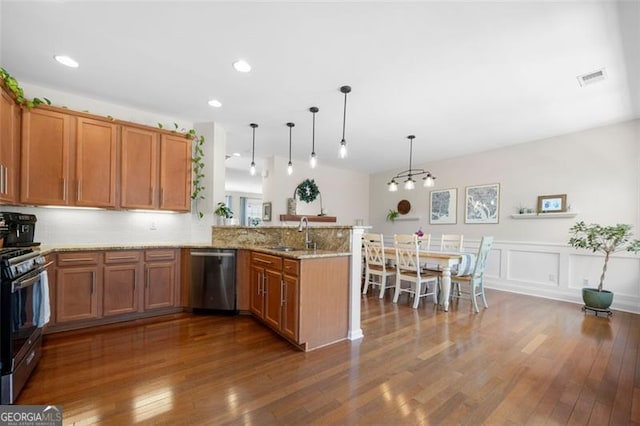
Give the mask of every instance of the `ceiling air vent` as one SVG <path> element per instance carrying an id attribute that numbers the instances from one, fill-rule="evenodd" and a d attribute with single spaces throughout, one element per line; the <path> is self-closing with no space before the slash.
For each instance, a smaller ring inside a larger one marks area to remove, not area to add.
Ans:
<path id="1" fill-rule="evenodd" d="M 577 77 L 578 80 L 581 87 L 603 81 L 606 77 L 605 68 L 583 75 Z"/>

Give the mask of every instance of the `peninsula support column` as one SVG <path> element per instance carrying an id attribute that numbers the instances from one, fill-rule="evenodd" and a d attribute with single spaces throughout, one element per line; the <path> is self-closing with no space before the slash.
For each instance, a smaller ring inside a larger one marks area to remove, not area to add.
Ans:
<path id="1" fill-rule="evenodd" d="M 361 227 L 354 227 L 351 229 L 350 248 L 351 253 L 350 272 L 349 299 L 349 323 L 347 336 L 349 340 L 356 340 L 364 337 L 361 327 L 361 300 L 362 258 L 362 236 L 365 229 Z"/>

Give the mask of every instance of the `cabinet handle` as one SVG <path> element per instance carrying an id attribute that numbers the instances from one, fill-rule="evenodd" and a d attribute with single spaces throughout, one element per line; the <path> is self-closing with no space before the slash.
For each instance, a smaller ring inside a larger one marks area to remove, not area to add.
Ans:
<path id="1" fill-rule="evenodd" d="M 108 260 L 137 260 L 136 257 L 132 256 L 112 256 L 114 257 L 109 257 Z"/>
<path id="2" fill-rule="evenodd" d="M 78 180 L 77 183 L 77 201 L 80 201 L 81 197 L 81 180 Z"/>
<path id="3" fill-rule="evenodd" d="M 156 259 L 170 259 L 172 258 L 172 254 L 148 254 L 148 256 L 151 260 L 151 258 Z"/>
<path id="4" fill-rule="evenodd" d="M 254 261 L 260 263 L 268 264 L 270 265 L 273 263 L 270 261 L 258 258 L 254 258 Z"/>
<path id="5" fill-rule="evenodd" d="M 262 293 L 265 297 L 267 295 L 266 284 L 266 274 L 263 273 L 262 278 Z"/>
<path id="6" fill-rule="evenodd" d="M 262 273 L 258 273 L 258 280 L 257 291 L 257 295 L 259 296 L 261 295 L 262 279 Z"/>
<path id="7" fill-rule="evenodd" d="M 4 189 L 4 165 L 0 164 L 0 192 L 1 194 L 5 194 L 6 193 Z"/>
<path id="8" fill-rule="evenodd" d="M 281 306 L 284 306 L 286 303 L 286 284 L 284 280 L 281 280 Z"/>
<path id="9" fill-rule="evenodd" d="M 60 262 L 70 262 L 87 261 L 93 261 L 96 259 L 92 258 L 71 258 L 67 259 L 60 259 Z"/>
<path id="10" fill-rule="evenodd" d="M 4 193 L 6 194 L 10 193 L 8 192 L 9 186 L 8 167 L 4 166 Z"/>
<path id="11" fill-rule="evenodd" d="M 161 207 L 164 206 L 164 192 L 163 188 L 160 188 L 160 205 Z"/>
<path id="12" fill-rule="evenodd" d="M 66 201 L 66 197 L 67 187 L 66 179 L 64 177 L 62 180 L 62 191 L 63 191 L 62 195 L 63 201 Z"/>
<path id="13" fill-rule="evenodd" d="M 154 188 L 152 187 L 149 188 L 149 193 L 150 203 L 153 204 L 154 194 Z"/>
<path id="14" fill-rule="evenodd" d="M 148 288 L 149 288 L 149 267 L 146 267 L 145 270 L 145 287 Z"/>

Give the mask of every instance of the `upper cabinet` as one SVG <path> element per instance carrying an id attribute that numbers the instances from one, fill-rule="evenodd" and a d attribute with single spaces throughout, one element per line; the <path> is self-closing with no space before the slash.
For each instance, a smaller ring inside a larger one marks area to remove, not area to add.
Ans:
<path id="1" fill-rule="evenodd" d="M 135 127 L 122 126 L 121 203 L 122 208 L 159 209 L 177 211 L 190 211 L 191 141 L 183 136 L 163 134 Z"/>
<path id="2" fill-rule="evenodd" d="M 21 116 L 20 115 L 20 108 L 14 101 L 13 97 L 2 87 L 0 102 L 0 202 L 9 203 L 13 203 L 17 202 L 17 189 L 19 157 L 20 131 Z"/>
<path id="3" fill-rule="evenodd" d="M 21 202 L 29 204 L 36 204 L 112 208 L 116 207 L 116 194 L 117 126 L 111 122 L 92 119 L 50 109 L 38 108 L 23 112 Z"/>
<path id="4" fill-rule="evenodd" d="M 188 212 L 190 208 L 191 166 L 191 140 L 180 134 L 172 134 L 162 130 L 115 121 L 52 107 L 38 107 L 23 113 L 22 124 L 22 150 L 20 200 L 24 204 L 134 209 L 158 209 Z"/>
<path id="5" fill-rule="evenodd" d="M 71 184 L 69 174 L 70 163 L 71 123 L 71 117 L 66 113 L 62 113 L 46 109 L 24 110 L 22 124 L 21 199 L 22 203 L 46 205 L 69 205 L 69 188 Z"/>

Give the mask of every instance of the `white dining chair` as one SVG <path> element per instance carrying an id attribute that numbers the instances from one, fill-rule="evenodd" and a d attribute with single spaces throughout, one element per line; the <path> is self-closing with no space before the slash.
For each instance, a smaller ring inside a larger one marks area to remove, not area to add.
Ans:
<path id="1" fill-rule="evenodd" d="M 396 254 L 396 273 L 395 292 L 393 302 L 397 303 L 401 293 L 407 293 L 414 297 L 413 307 L 415 310 L 418 306 L 420 298 L 432 295 L 435 304 L 438 304 L 438 289 L 437 276 L 423 270 L 421 265 L 418 238 L 415 234 L 409 235 L 396 234 L 394 237 L 394 243 Z M 431 283 L 432 291 L 428 290 Z M 402 284 L 408 282 L 408 286 Z"/>
<path id="2" fill-rule="evenodd" d="M 451 277 L 452 286 L 451 297 L 456 298 L 469 297 L 472 301 L 473 306 L 475 313 L 479 312 L 478 306 L 476 298 L 480 296 L 484 305 L 485 310 L 488 306 L 484 290 L 484 273 L 486 268 L 488 257 L 493 241 L 493 236 L 484 236 L 481 241 L 478 252 L 476 256 L 476 262 L 472 273 L 468 275 L 456 276 Z M 461 290 L 462 284 L 468 284 L 468 290 Z"/>
<path id="3" fill-rule="evenodd" d="M 369 286 L 379 286 L 380 290 L 379 295 L 380 300 L 384 297 L 384 293 L 387 286 L 387 279 L 396 275 L 396 268 L 388 264 L 385 254 L 382 234 L 365 233 L 362 238 L 363 242 L 365 257 L 365 275 L 364 286 L 362 294 L 367 294 Z M 373 277 L 378 277 L 378 280 L 374 280 Z"/>

